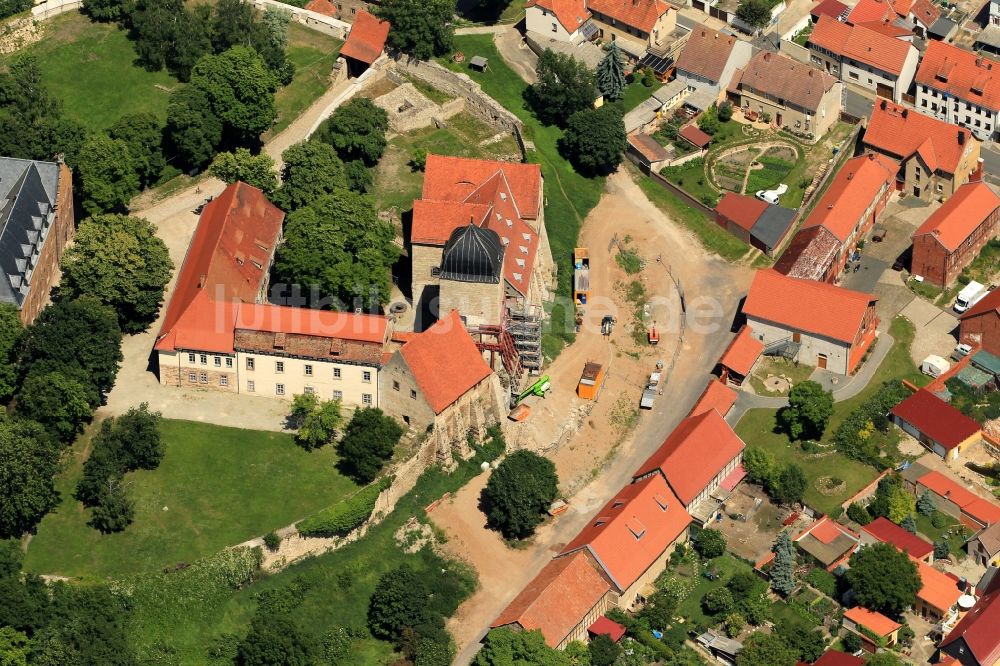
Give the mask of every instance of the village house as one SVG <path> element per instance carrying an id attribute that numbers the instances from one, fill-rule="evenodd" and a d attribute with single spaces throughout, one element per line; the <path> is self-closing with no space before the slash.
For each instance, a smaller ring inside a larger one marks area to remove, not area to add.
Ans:
<path id="1" fill-rule="evenodd" d="M 860 536 L 848 528 L 824 516 L 798 535 L 793 541 L 799 549 L 828 571 L 832 571 L 848 559 L 851 554 L 860 546 Z"/>
<path id="2" fill-rule="evenodd" d="M 738 108 L 761 115 L 769 114 L 775 127 L 786 129 L 795 134 L 813 137 L 823 136 L 839 118 L 844 85 L 831 75 L 777 53 L 762 51 L 752 57 L 744 68 L 736 73 L 728 90 L 728 99 Z"/>
<path id="3" fill-rule="evenodd" d="M 674 59 L 689 32 L 677 25 L 678 7 L 662 0 L 587 0 L 587 7 L 598 30 L 598 36 L 604 41 L 613 41 L 628 55 L 637 60 L 643 59 L 647 51 L 657 56 Z"/>
<path id="4" fill-rule="evenodd" d="M 575 44 L 589 37 L 587 28 L 594 26 L 589 21 L 591 14 L 586 5 L 586 0 L 530 0 L 525 6 L 525 28 L 527 32 L 532 32 L 553 40 Z"/>
<path id="5" fill-rule="evenodd" d="M 701 525 L 708 523 L 731 492 L 746 475 L 742 465 L 744 443 L 719 413 L 713 409 L 688 417 L 681 421 L 661 445 L 632 476 L 638 482 L 651 477 L 662 477 L 696 522 Z"/>
<path id="6" fill-rule="evenodd" d="M 929 41 L 915 79 L 916 83 L 915 108 L 920 112 L 969 129 L 981 140 L 1000 139 L 1000 63 L 943 41 Z"/>
<path id="7" fill-rule="evenodd" d="M 874 341 L 879 320 L 875 309 L 877 298 L 873 295 L 841 288 L 822 282 L 788 277 L 770 269 L 756 271 L 742 311 L 754 337 L 764 343 L 764 354 L 778 355 L 839 374 L 853 373 Z"/>
<path id="8" fill-rule="evenodd" d="M 872 228 L 895 191 L 894 186 L 899 163 L 883 155 L 868 153 L 848 160 L 832 180 L 827 189 L 792 240 L 774 267 L 779 272 L 790 277 L 833 283 L 845 268 L 858 244 Z"/>
<path id="9" fill-rule="evenodd" d="M 863 649 L 868 652 L 876 652 L 880 646 L 872 637 L 873 635 L 879 639 L 882 647 L 890 647 L 898 643 L 898 631 L 903 626 L 880 613 L 857 606 L 844 611 L 843 619 L 843 628 L 861 637 Z"/>
<path id="10" fill-rule="evenodd" d="M 962 184 L 967 183 L 979 164 L 981 143 L 966 129 L 913 111 L 885 100 L 879 100 L 872 110 L 863 139 L 864 147 L 900 162 L 901 166 L 897 178 L 901 190 L 916 197 L 926 199 L 949 198 Z"/>
<path id="11" fill-rule="evenodd" d="M 930 0 L 860 0 L 847 16 L 846 22 L 855 25 L 860 25 L 894 38 L 912 41 L 914 34 L 920 37 L 929 36 L 931 28 L 940 17 L 940 12 Z"/>
<path id="12" fill-rule="evenodd" d="M 898 404 L 890 412 L 890 419 L 905 432 L 914 438 L 926 448 L 947 461 L 957 460 L 963 452 L 981 440 L 982 432 L 979 424 L 926 389 L 921 389 Z"/>
<path id="13" fill-rule="evenodd" d="M 304 7 L 305 10 L 313 12 L 329 17 L 334 18 L 350 23 L 354 21 L 356 16 L 359 11 L 364 11 L 370 8 L 371 3 L 364 0 L 309 0 Z"/>
<path id="14" fill-rule="evenodd" d="M 810 15 L 811 23 L 815 24 L 822 16 L 828 16 L 836 20 L 845 21 L 852 8 L 838 0 L 822 0 L 810 9 Z"/>
<path id="15" fill-rule="evenodd" d="M 720 199 L 715 208 L 716 223 L 744 242 L 758 249 L 771 257 L 779 246 L 783 243 L 794 226 L 794 222 L 797 214 L 795 210 L 767 203 L 755 197 L 727 191 Z"/>
<path id="16" fill-rule="evenodd" d="M 1000 632 L 996 631 L 1000 623 L 1000 577 L 995 577 L 972 608 L 964 615 L 939 645 L 940 656 L 953 658 L 963 666 L 996 666 L 1000 661 Z"/>
<path id="17" fill-rule="evenodd" d="M 735 74 L 749 62 L 752 54 L 751 44 L 739 39 L 733 35 L 724 34 L 704 26 L 696 26 L 692 31 L 677 61 L 676 70 L 676 79 L 685 82 L 691 92 L 684 100 L 684 105 L 694 112 L 703 112 L 713 104 L 721 101 Z"/>
<path id="18" fill-rule="evenodd" d="M 974 535 L 967 543 L 968 553 L 978 564 L 985 567 L 1000 566 L 1000 522 L 997 522 Z"/>
<path id="19" fill-rule="evenodd" d="M 507 400 L 496 374 L 487 363 L 466 330 L 457 312 L 453 311 L 425 331 L 407 336 L 407 340 L 382 366 L 379 373 L 381 408 L 401 420 L 405 425 L 416 432 L 425 433 L 434 441 L 439 460 L 450 461 L 454 452 L 465 458 L 472 454 L 467 441 L 470 434 L 478 441 L 482 441 L 489 426 L 502 422 L 507 412 Z"/>
<path id="20" fill-rule="evenodd" d="M 981 346 L 983 350 L 995 355 L 1000 355 L 1000 290 L 995 289 L 981 300 L 974 306 L 961 315 L 959 336 L 960 342 L 975 346 Z"/>
<path id="21" fill-rule="evenodd" d="M 808 42 L 811 63 L 842 81 L 873 90 L 878 96 L 900 102 L 912 83 L 917 67 L 919 56 L 917 49 L 910 43 L 880 33 L 863 26 L 849 25 L 828 16 L 821 16 L 815 25 Z"/>
<path id="22" fill-rule="evenodd" d="M 827 649 L 820 658 L 813 663 L 813 666 L 864 666 L 865 662 L 862 658 L 832 649 Z"/>
<path id="23" fill-rule="evenodd" d="M 861 545 L 870 545 L 881 542 L 891 544 L 899 550 L 907 553 L 912 558 L 929 564 L 933 562 L 934 548 L 932 544 L 897 525 L 883 516 L 860 528 Z"/>
<path id="24" fill-rule="evenodd" d="M 958 601 L 963 593 L 957 580 L 920 561 L 916 561 L 922 587 L 918 591 L 914 611 L 919 616 L 933 623 L 945 622 L 950 623 L 956 619 L 958 610 Z"/>
<path id="25" fill-rule="evenodd" d="M 74 236 L 75 226 L 71 171 L 65 164 L 0 157 L 0 195 L 5 203 L 0 214 L 0 262 L 4 275 L 0 283 L 0 301 L 11 304 L 18 308 L 21 322 L 29 326 L 49 301 L 51 288 L 59 279 L 59 265 L 66 246 Z"/>
<path id="26" fill-rule="evenodd" d="M 752 330 L 744 324 L 720 358 L 717 367 L 717 372 L 722 382 L 728 385 L 740 387 L 751 373 L 754 367 L 764 350 L 764 344 L 752 335 Z"/>
<path id="27" fill-rule="evenodd" d="M 1000 522 L 1000 506 L 971 492 L 955 481 L 937 471 L 931 471 L 917 479 L 914 494 L 918 497 L 929 490 L 938 510 L 954 518 L 971 529 L 977 531 L 994 524 Z"/>
<path id="28" fill-rule="evenodd" d="M 998 235 L 1000 214 L 1000 198 L 983 182 L 977 181 L 964 184 L 913 233 L 913 250 L 910 273 L 922 277 L 925 281 L 943 288 L 948 287 L 979 254 L 987 242 Z"/>
<path id="29" fill-rule="evenodd" d="M 350 31 L 339 53 L 347 62 L 349 75 L 354 76 L 360 75 L 382 55 L 391 25 L 386 21 L 380 20 L 364 9 L 358 9 Z"/>

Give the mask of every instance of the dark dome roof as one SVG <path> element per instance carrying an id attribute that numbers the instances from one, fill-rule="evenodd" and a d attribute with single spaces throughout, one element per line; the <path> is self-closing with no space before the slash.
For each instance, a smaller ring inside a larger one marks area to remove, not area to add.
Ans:
<path id="1" fill-rule="evenodd" d="M 440 276 L 443 279 L 467 282 L 499 283 L 502 270 L 504 249 L 496 232 L 470 224 L 468 226 L 456 228 L 452 233 L 444 248 Z"/>

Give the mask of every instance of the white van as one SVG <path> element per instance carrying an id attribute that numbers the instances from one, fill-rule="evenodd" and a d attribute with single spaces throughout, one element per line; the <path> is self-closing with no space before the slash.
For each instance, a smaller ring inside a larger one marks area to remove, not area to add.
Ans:
<path id="1" fill-rule="evenodd" d="M 975 281 L 970 281 L 959 293 L 955 301 L 953 308 L 956 313 L 963 313 L 978 302 L 985 294 L 985 286 Z"/>

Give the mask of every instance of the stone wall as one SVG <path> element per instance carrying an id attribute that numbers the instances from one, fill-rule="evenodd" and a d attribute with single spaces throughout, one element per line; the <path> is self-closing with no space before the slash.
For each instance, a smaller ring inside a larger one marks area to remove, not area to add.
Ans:
<path id="1" fill-rule="evenodd" d="M 253 5 L 262 11 L 270 7 L 280 9 L 291 13 L 292 19 L 310 28 L 332 36 L 338 39 L 345 40 L 351 29 L 351 25 L 344 21 L 283 3 L 276 0 L 253 0 Z"/>
<path id="2" fill-rule="evenodd" d="M 397 81 L 396 78 L 403 79 L 398 74 L 390 72 L 386 77 L 399 85 L 395 89 L 373 100 L 374 104 L 384 109 L 388 113 L 390 130 L 400 134 L 410 132 L 436 124 L 443 124 L 445 120 L 464 110 L 466 102 L 460 96 L 441 105 L 432 101 L 407 80 Z"/>

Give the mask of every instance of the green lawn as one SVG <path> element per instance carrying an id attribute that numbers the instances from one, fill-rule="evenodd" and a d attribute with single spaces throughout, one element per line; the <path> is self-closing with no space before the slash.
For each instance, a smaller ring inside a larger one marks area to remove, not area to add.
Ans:
<path id="1" fill-rule="evenodd" d="M 455 49 L 462 51 L 468 56 L 481 55 L 489 58 L 490 69 L 482 73 L 469 69 L 467 63 L 453 63 L 450 58 L 441 58 L 440 63 L 454 70 L 465 73 L 482 86 L 484 91 L 521 119 L 525 126 L 526 139 L 534 143 L 535 149 L 528 157 L 528 161 L 540 163 L 544 177 L 545 219 L 553 257 L 559 265 L 557 294 L 568 302 L 571 298 L 571 256 L 584 218 L 599 201 L 603 188 L 603 178 L 588 178 L 578 174 L 558 152 L 557 142 L 563 132 L 558 127 L 541 125 L 524 105 L 523 93 L 527 85 L 503 60 L 493 44 L 492 35 L 463 35 L 455 37 Z M 547 357 L 553 358 L 564 344 L 573 340 L 572 317 L 563 316 L 563 305 L 556 305 L 549 320 L 551 325 L 543 337 L 543 350 Z"/>
<path id="2" fill-rule="evenodd" d="M 652 87 L 645 87 L 640 80 L 636 80 L 626 86 L 622 100 L 623 107 L 626 112 L 630 111 L 644 101 L 650 98 L 655 90 L 659 87 L 659 83 Z"/>
<path id="3" fill-rule="evenodd" d="M 28 549 L 24 569 L 34 572 L 86 577 L 117 576 L 159 569 L 180 562 L 188 562 L 280 527 L 330 505 L 356 489 L 354 483 L 334 470 L 335 454 L 331 446 L 309 454 L 295 444 L 289 435 L 221 427 L 186 421 L 164 420 L 161 428 L 166 452 L 158 469 L 127 474 L 128 491 L 136 506 L 135 522 L 120 534 L 104 535 L 85 524 L 91 512 L 71 497 L 82 470 L 81 454 L 89 439 L 85 437 L 76 443 L 71 465 L 56 481 L 64 501 L 42 521 Z"/>
<path id="4" fill-rule="evenodd" d="M 917 513 L 916 515 L 916 520 L 918 533 L 932 543 L 943 537 L 947 537 L 951 552 L 960 557 L 964 552 L 965 540 L 970 534 L 958 521 L 945 514 L 948 522 L 941 528 L 934 527 L 930 517 Z"/>
<path id="5" fill-rule="evenodd" d="M 136 53 L 125 32 L 110 24 L 92 22 L 80 12 L 67 12 L 45 22 L 45 37 L 17 54 L 26 53 L 37 58 L 42 74 L 42 80 L 52 94 L 61 99 L 67 116 L 82 123 L 90 130 L 106 130 L 123 115 L 139 112 L 151 112 L 162 120 L 166 119 L 166 108 L 170 90 L 179 84 L 167 71 L 149 72 L 135 65 Z M 7 61 L 14 56 L 8 55 L 2 58 Z"/>
<path id="6" fill-rule="evenodd" d="M 710 207 L 716 204 L 720 195 L 719 190 L 713 186 L 712 182 L 705 172 L 704 160 L 700 158 L 695 158 L 683 164 L 664 168 L 661 174 L 674 184 L 682 188 L 689 194 Z"/>
<path id="7" fill-rule="evenodd" d="M 700 602 L 708 592 L 724 586 L 733 575 L 740 572 L 749 572 L 753 569 L 744 562 L 728 554 L 700 564 L 700 573 L 712 568 L 720 574 L 716 580 L 709 580 L 699 573 L 695 586 L 684 600 L 679 604 L 676 615 L 686 618 L 689 622 L 705 624 L 711 624 L 717 621 L 705 615 Z M 675 577 L 682 579 L 686 578 L 691 579 L 693 574 L 690 565 L 686 564 L 678 568 Z"/>
<path id="8" fill-rule="evenodd" d="M 332 37 L 308 28 L 297 22 L 290 22 L 288 32 L 288 57 L 295 65 L 295 73 L 291 82 L 277 92 L 275 100 L 278 114 L 275 124 L 263 137 L 266 141 L 287 127 L 318 98 L 328 90 L 332 68 L 337 58 L 342 42 Z"/>
<path id="9" fill-rule="evenodd" d="M 892 379 L 907 379 L 919 385 L 926 384 L 929 378 L 922 375 L 912 362 L 909 352 L 915 329 L 908 320 L 898 317 L 890 325 L 890 331 L 896 342 L 864 390 L 854 397 L 835 404 L 833 414 L 820 443 L 831 447 L 829 453 L 818 457 L 805 454 L 798 443 L 789 441 L 788 436 L 777 430 L 777 410 L 757 409 L 748 411 L 737 424 L 736 431 L 747 444 L 761 447 L 773 454 L 780 464 L 795 462 L 800 465 L 809 480 L 804 499 L 807 505 L 829 514 L 878 475 L 874 468 L 841 455 L 832 449 L 832 435 L 844 419 L 870 397 L 883 383 Z M 815 481 L 823 476 L 832 476 L 842 479 L 846 485 L 844 491 L 834 494 L 823 494 L 816 488 Z"/>

